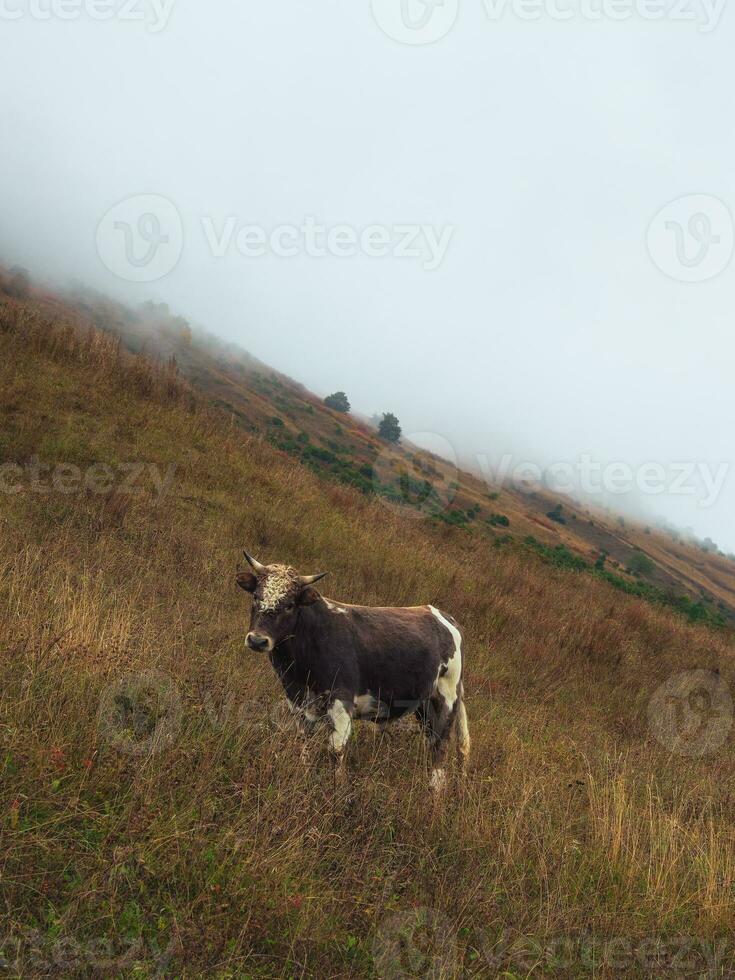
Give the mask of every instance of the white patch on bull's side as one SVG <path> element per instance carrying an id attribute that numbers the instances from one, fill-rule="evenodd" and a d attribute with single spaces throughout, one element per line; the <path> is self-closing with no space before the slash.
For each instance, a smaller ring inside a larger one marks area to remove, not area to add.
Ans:
<path id="1" fill-rule="evenodd" d="M 379 706 L 378 700 L 371 693 L 361 695 L 357 695 L 353 698 L 357 714 L 361 716 L 375 713 Z"/>
<path id="2" fill-rule="evenodd" d="M 336 700 L 329 708 L 327 712 L 332 728 L 330 739 L 331 750 L 339 756 L 343 753 L 350 735 L 352 724 L 350 715 L 341 700 Z"/>
<path id="3" fill-rule="evenodd" d="M 268 567 L 260 601 L 260 611 L 265 612 L 271 612 L 276 610 L 278 606 L 288 595 L 298 582 L 298 573 L 292 568 L 288 566 L 275 564 Z"/>
<path id="4" fill-rule="evenodd" d="M 383 719 L 389 717 L 389 710 L 387 705 L 382 702 L 374 695 L 369 692 L 361 695 L 356 695 L 353 700 L 357 717 L 361 718 L 376 719 Z"/>
<path id="5" fill-rule="evenodd" d="M 448 630 L 454 641 L 454 652 L 445 665 L 442 663 L 436 683 L 436 689 L 442 696 L 449 710 L 451 711 L 458 696 L 462 670 L 461 635 L 458 629 L 452 624 L 434 607 L 429 605 L 430 611 L 441 624 Z"/>
<path id="6" fill-rule="evenodd" d="M 337 605 L 327 599 L 324 599 L 325 604 L 330 611 L 340 614 L 347 615 L 348 613 L 348 609 Z"/>
<path id="7" fill-rule="evenodd" d="M 430 780 L 430 788 L 435 792 L 440 792 L 444 789 L 446 782 L 446 771 L 442 768 L 432 769 Z"/>

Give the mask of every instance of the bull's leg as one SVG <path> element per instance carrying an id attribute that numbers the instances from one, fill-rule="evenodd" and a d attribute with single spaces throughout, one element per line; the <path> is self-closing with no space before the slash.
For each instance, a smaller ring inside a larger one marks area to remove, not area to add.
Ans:
<path id="1" fill-rule="evenodd" d="M 430 610 L 435 617 L 446 629 L 451 637 L 451 647 L 445 651 L 446 658 L 442 663 L 430 701 L 430 707 L 434 717 L 433 724 L 432 767 L 431 786 L 436 790 L 441 789 L 445 781 L 444 760 L 451 731 L 455 723 L 455 719 L 459 718 L 460 737 L 465 750 L 469 752 L 469 742 L 466 713 L 462 704 L 463 689 L 462 680 L 463 663 L 462 644 L 462 636 L 457 624 L 451 617 L 447 617 L 430 605 Z"/>
<path id="2" fill-rule="evenodd" d="M 430 698 L 423 708 L 423 718 L 420 716 L 430 750 L 431 765 L 430 788 L 437 793 L 442 791 L 446 782 L 446 774 L 445 763 L 449 740 L 457 711 L 458 701 L 450 707 L 445 699 L 441 694 L 437 693 Z"/>
<path id="3" fill-rule="evenodd" d="M 310 749 L 312 736 L 317 726 L 318 720 L 318 716 L 314 708 L 307 703 L 299 702 L 295 703 L 289 700 L 289 707 L 295 719 L 298 731 L 302 738 L 302 745 L 300 755 L 301 761 L 304 765 L 308 765 L 310 761 Z"/>
<path id="4" fill-rule="evenodd" d="M 430 743 L 432 735 L 432 731 L 430 715 L 430 705 L 429 701 L 421 701 L 414 713 L 418 721 L 422 732 L 429 743 Z"/>
<path id="5" fill-rule="evenodd" d="M 319 720 L 318 704 L 307 687 L 289 678 L 284 674 L 281 678 L 290 712 L 294 718 L 298 731 L 302 738 L 301 761 L 306 765 L 309 761 L 309 743 Z"/>
<path id="6" fill-rule="evenodd" d="M 467 713 L 463 695 L 458 702 L 457 711 L 457 749 L 460 765 L 460 769 L 463 776 L 465 776 L 470 753 L 470 749 L 471 743 L 469 731 Z"/>
<path id="7" fill-rule="evenodd" d="M 354 701 L 341 698 L 336 698 L 328 705 L 327 716 L 331 730 L 329 745 L 334 761 L 335 780 L 344 781 L 344 759 L 346 748 L 352 728 L 352 718 L 354 711 Z"/>

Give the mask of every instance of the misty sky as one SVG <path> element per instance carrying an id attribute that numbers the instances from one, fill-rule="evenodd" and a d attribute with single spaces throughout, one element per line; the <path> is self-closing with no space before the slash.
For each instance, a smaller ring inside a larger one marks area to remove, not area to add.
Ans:
<path id="1" fill-rule="evenodd" d="M 324 394 L 343 388 L 359 412 L 395 411 L 407 433 L 432 431 L 448 439 L 462 456 L 573 463 L 584 453 L 602 462 L 733 465 L 734 265 L 729 263 L 735 205 L 735 127 L 733 120 L 735 13 L 688 0 L 692 19 L 678 19 L 663 0 L 663 19 L 645 20 L 645 0 L 629 0 L 629 18 L 613 21 L 614 1 L 593 21 L 603 0 L 546 0 L 535 19 L 523 19 L 516 6 L 461 0 L 456 23 L 432 44 L 404 43 L 388 35 L 401 20 L 399 0 L 273 0 L 178 1 L 170 8 L 142 0 L 127 5 L 146 19 L 131 20 L 119 0 L 108 0 L 111 20 L 96 19 L 92 0 L 69 0 L 66 21 L 49 0 L 0 0 L 2 102 L 0 259 L 62 283 L 74 276 L 132 303 L 153 297 Z M 620 495 L 617 505 L 667 517 L 735 552 L 735 472 L 729 472 L 715 504 L 702 506 L 706 494 Z M 394 245 L 403 225 L 429 228 L 447 248 L 440 256 L 419 233 L 421 257 L 367 254 L 360 236 L 372 225 Z M 129 282 L 124 259 L 145 276 L 146 238 L 120 251 L 127 223 L 130 234 L 168 237 L 162 250 L 178 248 L 174 268 L 152 281 Z M 260 227 L 266 240 L 281 225 L 292 256 L 243 254 L 235 242 L 245 226 Z M 358 253 L 317 255 L 301 233 L 306 218 L 328 230 L 346 226 L 342 249 Z M 145 209 L 159 224 L 135 226 L 135 201 L 110 214 L 113 205 L 141 195 L 164 197 L 181 219 L 181 241 L 168 210 Z M 455 0 L 434 11 L 410 0 L 408 39 L 419 38 L 421 18 L 450 17 Z M 669 201 L 686 198 L 656 218 Z"/>

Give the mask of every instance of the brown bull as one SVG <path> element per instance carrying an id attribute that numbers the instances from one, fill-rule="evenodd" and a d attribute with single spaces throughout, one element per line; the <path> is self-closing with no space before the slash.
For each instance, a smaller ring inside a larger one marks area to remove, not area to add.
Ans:
<path id="1" fill-rule="evenodd" d="M 457 727 L 459 751 L 463 766 L 469 756 L 470 742 L 463 690 L 463 636 L 455 619 L 430 605 L 411 607 L 375 607 L 351 605 L 324 598 L 313 585 L 327 573 L 302 577 L 291 567 L 278 564 L 262 565 L 245 552 L 251 570 L 238 573 L 237 584 L 252 595 L 251 623 L 246 639 L 249 650 L 267 653 L 303 730 L 309 733 L 322 715 L 330 725 L 330 747 L 339 773 L 355 717 L 383 724 L 412 712 L 418 719 L 429 743 L 432 763 L 431 787 L 439 791 L 445 782 L 444 762 L 451 729 Z"/>

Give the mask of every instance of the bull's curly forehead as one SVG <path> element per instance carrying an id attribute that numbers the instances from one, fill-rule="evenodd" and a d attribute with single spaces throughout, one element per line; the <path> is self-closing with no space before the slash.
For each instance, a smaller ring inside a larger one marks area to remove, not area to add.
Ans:
<path id="1" fill-rule="evenodd" d="M 268 565 L 267 572 L 259 580 L 256 594 L 262 612 L 270 612 L 274 611 L 287 600 L 297 595 L 300 589 L 300 579 L 296 570 L 289 566 L 280 564 Z"/>

